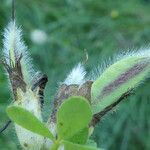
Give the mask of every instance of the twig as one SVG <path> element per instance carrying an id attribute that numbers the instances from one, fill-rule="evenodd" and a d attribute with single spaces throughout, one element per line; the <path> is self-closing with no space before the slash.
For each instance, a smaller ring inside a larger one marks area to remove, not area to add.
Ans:
<path id="1" fill-rule="evenodd" d="M 16 20 L 15 19 L 15 0 L 12 0 L 12 21 Z"/>
<path id="2" fill-rule="evenodd" d="M 8 120 L 4 126 L 0 129 L 0 133 L 3 133 L 1 132 L 5 131 L 12 121 L 10 120 Z"/>
<path id="3" fill-rule="evenodd" d="M 106 114 L 116 106 L 123 100 L 132 94 L 134 93 L 132 93 L 133 89 L 131 89 L 131 90 L 125 93 L 115 102 L 111 105 L 107 107 L 102 111 L 94 115 L 92 120 L 90 124 L 90 126 L 94 126 L 100 121 L 102 117 Z"/>

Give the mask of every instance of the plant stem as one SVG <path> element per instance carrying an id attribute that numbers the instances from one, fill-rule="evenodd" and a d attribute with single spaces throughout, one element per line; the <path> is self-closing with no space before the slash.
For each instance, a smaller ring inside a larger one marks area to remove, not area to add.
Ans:
<path id="1" fill-rule="evenodd" d="M 57 150 L 59 146 L 59 141 L 55 141 L 50 150 Z"/>

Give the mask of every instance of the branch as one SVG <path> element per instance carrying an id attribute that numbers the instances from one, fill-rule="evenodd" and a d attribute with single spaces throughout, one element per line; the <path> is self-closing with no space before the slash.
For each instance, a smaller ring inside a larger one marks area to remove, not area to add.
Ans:
<path id="1" fill-rule="evenodd" d="M 8 120 L 2 128 L 0 128 L 0 133 L 1 133 L 6 130 L 11 123 L 13 121 L 9 120 Z"/>
<path id="2" fill-rule="evenodd" d="M 106 114 L 116 106 L 123 100 L 130 96 L 130 95 L 134 93 L 132 91 L 134 90 L 132 89 L 122 95 L 118 100 L 111 105 L 107 107 L 102 111 L 94 115 L 92 120 L 90 124 L 90 126 L 94 126 L 100 121 L 102 117 Z"/>

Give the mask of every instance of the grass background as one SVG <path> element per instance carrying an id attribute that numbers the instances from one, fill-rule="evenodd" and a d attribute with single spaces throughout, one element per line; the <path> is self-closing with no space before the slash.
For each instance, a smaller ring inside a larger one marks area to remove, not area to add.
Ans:
<path id="1" fill-rule="evenodd" d="M 28 46 L 33 58 L 33 63 L 35 64 L 36 68 L 48 74 L 49 78 L 45 95 L 46 95 L 45 110 L 44 115 L 45 119 L 49 116 L 51 104 L 55 93 L 58 87 L 58 83 L 65 79 L 66 75 L 75 64 L 85 59 L 84 49 L 88 50 L 89 59 L 85 69 L 89 72 L 105 61 L 107 63 L 108 58 L 121 51 L 131 50 L 142 47 L 149 44 L 150 38 L 150 0 L 79 0 L 21 0 L 17 0 L 16 9 L 17 13 L 16 15 L 18 24 L 22 26 L 25 41 Z M 94 138 L 99 146 L 107 149 L 116 150 L 150 150 L 150 94 L 149 89 L 150 85 L 150 81 L 148 78 L 147 81 L 138 88 L 135 94 L 120 104 L 116 111 L 105 116 L 101 123 L 98 124 L 94 132 L 93 138 Z M 8 118 L 5 112 L 6 107 L 10 104 L 12 100 L 4 70 L 0 67 L 0 125 L 1 127 Z M 3 134 L 0 134 L 0 150 L 15 150 L 20 149 L 12 124 Z M 11 0 L 0 0 L 0 33 L 2 33 L 4 28 L 10 19 L 11 9 Z M 40 45 L 31 39 L 31 34 L 35 29 L 39 29 L 46 33 L 48 38 L 46 43 Z M 2 36 L 1 34 L 0 43 L 0 53 L 2 53 Z"/>

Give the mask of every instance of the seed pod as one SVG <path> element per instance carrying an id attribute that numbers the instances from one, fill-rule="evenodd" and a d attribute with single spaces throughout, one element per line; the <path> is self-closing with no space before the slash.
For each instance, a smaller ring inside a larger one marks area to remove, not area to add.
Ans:
<path id="1" fill-rule="evenodd" d="M 139 85 L 148 76 L 150 72 L 150 51 L 146 51 L 142 53 L 138 53 L 127 56 L 113 64 L 105 70 L 99 78 L 93 83 L 91 91 L 92 100 L 92 104 L 93 114 L 96 114 L 102 111 L 107 107 L 111 105 L 117 101 L 122 95 L 133 89 Z"/>

